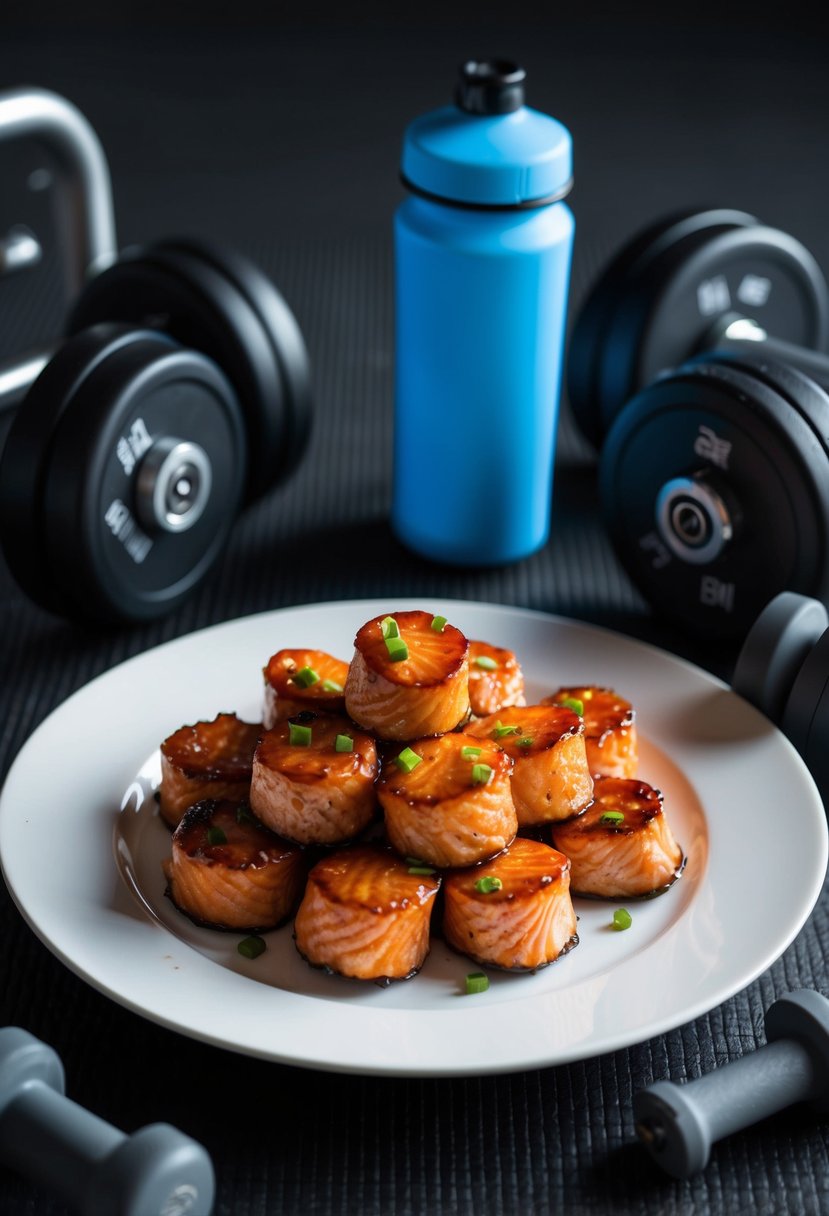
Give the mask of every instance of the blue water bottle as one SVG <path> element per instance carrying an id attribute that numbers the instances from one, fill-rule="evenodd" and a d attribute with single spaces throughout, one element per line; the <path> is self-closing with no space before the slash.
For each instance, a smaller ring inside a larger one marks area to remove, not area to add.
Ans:
<path id="1" fill-rule="evenodd" d="M 395 418 L 392 525 L 396 535 L 409 549 L 440 562 L 468 566 L 495 566 L 520 560 L 539 549 L 549 538 L 554 458 L 574 221 L 564 201 L 572 182 L 572 142 L 562 123 L 524 105 L 524 70 L 511 62 L 469 61 L 462 66 L 455 102 L 413 120 L 404 134 L 401 171 L 408 194 L 395 216 Z"/>

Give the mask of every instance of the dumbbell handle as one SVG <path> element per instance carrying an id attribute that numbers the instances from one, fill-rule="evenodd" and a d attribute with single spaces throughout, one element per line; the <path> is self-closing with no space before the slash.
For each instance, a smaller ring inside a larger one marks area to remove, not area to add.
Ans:
<path id="1" fill-rule="evenodd" d="M 725 351 L 735 355 L 763 356 L 778 363 L 786 364 L 794 367 L 829 391 L 829 358 L 825 353 L 769 335 L 761 326 L 749 318 L 725 316 L 713 327 L 703 343 L 703 349 L 707 351 Z"/>
<path id="2" fill-rule="evenodd" d="M 214 1182 L 212 1165 L 204 1148 L 169 1124 L 152 1124 L 128 1136 L 63 1095 L 63 1070 L 57 1055 L 21 1028 L 0 1028 L 0 1162 L 53 1189 L 82 1216 L 194 1216 L 209 1216 L 213 1204 Z"/>
<path id="3" fill-rule="evenodd" d="M 633 1107 L 637 1133 L 655 1160 L 669 1173 L 684 1179 L 706 1166 L 713 1143 L 795 1103 L 823 1099 L 829 1091 L 829 1002 L 817 992 L 807 990 L 790 994 L 771 1006 L 766 1017 L 767 1045 L 700 1078 L 680 1085 L 668 1081 L 658 1082 L 635 1095 Z"/>

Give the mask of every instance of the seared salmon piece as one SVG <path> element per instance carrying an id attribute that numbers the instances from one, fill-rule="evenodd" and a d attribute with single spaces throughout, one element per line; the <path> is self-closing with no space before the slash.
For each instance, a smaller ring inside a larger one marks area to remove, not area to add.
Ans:
<path id="1" fill-rule="evenodd" d="M 305 710 L 321 713 L 343 714 L 344 710 L 344 688 L 349 664 L 321 650 L 297 649 L 281 649 L 272 656 L 263 670 L 264 684 L 263 725 L 268 730 L 278 721 Z"/>
<path id="2" fill-rule="evenodd" d="M 523 672 L 514 652 L 482 641 L 469 640 L 469 695 L 471 710 L 474 715 L 482 717 L 509 706 L 525 706 Z"/>
<path id="3" fill-rule="evenodd" d="M 591 801 L 593 781 L 588 768 L 584 737 L 584 725 L 579 715 L 564 706 L 534 705 L 526 707 L 508 707 L 498 713 L 470 722 L 462 733 L 469 738 L 487 739 L 496 743 L 514 760 L 511 787 L 519 825 L 526 826 L 567 818 L 581 811 Z"/>
<path id="4" fill-rule="evenodd" d="M 553 824 L 552 830 L 553 844 L 570 858 L 574 894 L 612 899 L 649 896 L 658 893 L 674 882 L 681 872 L 684 860 L 682 850 L 675 840 L 664 815 L 662 793 L 641 780 L 599 776 L 594 781 L 594 801 L 583 814 L 569 822 Z"/>
<path id="5" fill-rule="evenodd" d="M 251 932 L 276 928 L 291 917 L 301 897 L 308 868 L 302 850 L 278 837 L 256 820 L 245 802 L 206 799 L 187 809 L 172 838 L 172 856 L 162 864 L 168 883 L 167 893 L 176 907 L 197 924 L 212 928 Z"/>
<path id="6" fill-rule="evenodd" d="M 160 814 L 169 827 L 175 829 L 188 807 L 205 798 L 239 800 L 248 798 L 251 778 L 253 754 L 262 729 L 262 725 L 243 722 L 234 713 L 220 713 L 215 719 L 181 727 L 161 743 L 161 782 L 159 792 Z"/>
<path id="7" fill-rule="evenodd" d="M 629 778 L 636 777 L 638 766 L 638 743 L 634 709 L 629 701 L 619 696 L 613 689 L 597 686 L 574 686 L 561 688 L 549 697 L 543 699 L 541 704 L 559 704 L 566 699 L 582 702 L 585 728 L 585 742 L 589 767 L 592 774 Z"/>
<path id="8" fill-rule="evenodd" d="M 389 841 L 404 856 L 419 858 L 438 867 L 471 865 L 500 851 L 516 836 L 518 824 L 509 781 L 514 762 L 499 746 L 488 739 L 474 740 L 462 733 L 454 732 L 418 740 L 403 750 L 397 758 L 385 758 L 377 788 Z"/>
<path id="9" fill-rule="evenodd" d="M 577 920 L 570 893 L 569 861 L 562 853 L 541 842 L 519 837 L 506 850 L 490 861 L 468 869 L 454 871 L 444 876 L 444 904 L 443 927 L 446 940 L 456 950 L 482 964 L 509 970 L 532 971 L 551 963 L 578 943 Z"/>
<path id="10" fill-rule="evenodd" d="M 446 622 L 438 629 L 441 620 L 424 611 L 414 610 L 394 613 L 368 621 L 358 632 L 345 686 L 345 710 L 354 721 L 384 740 L 404 741 L 454 730 L 469 715 L 468 660 L 468 641 L 459 629 Z"/>
<path id="11" fill-rule="evenodd" d="M 376 745 L 372 736 L 360 730 L 345 716 L 315 715 L 306 711 L 289 719 L 281 720 L 262 736 L 254 756 L 250 792 L 251 807 L 262 822 L 283 837 L 303 845 L 331 845 L 343 843 L 357 836 L 373 820 L 377 807 L 375 784 L 379 770 Z"/>
<path id="12" fill-rule="evenodd" d="M 348 977 L 382 983 L 410 978 L 420 970 L 429 951 L 432 907 L 440 885 L 440 876 L 424 866 L 408 863 L 382 845 L 358 845 L 339 850 L 319 861 L 310 872 L 302 900 L 296 915 L 294 933 L 297 950 L 312 965 Z"/>

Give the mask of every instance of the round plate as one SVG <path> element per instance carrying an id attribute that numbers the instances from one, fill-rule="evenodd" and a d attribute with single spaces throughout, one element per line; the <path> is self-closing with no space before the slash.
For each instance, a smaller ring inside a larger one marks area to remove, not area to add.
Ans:
<path id="1" fill-rule="evenodd" d="M 289 608 L 233 621 L 180 638 L 116 667 L 77 692 L 41 725 L 16 758 L 0 798 L 0 861 L 7 886 L 32 929 L 68 967 L 118 1003 L 182 1034 L 252 1056 L 326 1070 L 393 1075 L 460 1075 L 516 1071 L 582 1059 L 630 1045 L 692 1020 L 739 991 L 765 970 L 795 938 L 818 898 L 827 866 L 827 826 L 817 788 L 793 747 L 768 720 L 711 675 L 660 650 L 598 628 L 530 611 L 458 601 L 390 599 Z M 279 648 L 309 646 L 349 659 L 358 627 L 374 616 L 410 607 L 441 613 L 470 637 L 515 650 L 524 670 L 530 701 L 565 685 L 608 684 L 635 704 L 641 736 L 641 777 L 664 792 L 666 815 L 688 858 L 683 876 L 664 895 L 649 901 L 577 901 L 580 944 L 552 966 L 530 975 L 491 973 L 488 992 L 464 995 L 465 975 L 481 969 L 434 937 L 425 967 L 414 979 L 384 988 L 328 975 L 308 967 L 295 950 L 290 925 L 267 935 L 268 950 L 254 961 L 237 953 L 238 935 L 196 928 L 165 898 L 161 863 L 171 845 L 152 796 L 159 774 L 158 745 L 176 727 L 228 711 L 258 721 L 264 663 Z M 611 929 L 612 910 L 624 902 L 633 916 L 629 930 Z"/>

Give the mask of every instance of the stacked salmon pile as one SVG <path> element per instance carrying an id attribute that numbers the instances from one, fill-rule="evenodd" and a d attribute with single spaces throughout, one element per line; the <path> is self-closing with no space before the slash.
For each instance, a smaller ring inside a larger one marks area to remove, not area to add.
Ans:
<path id="1" fill-rule="evenodd" d="M 647 896 L 667 887 L 680 874 L 683 858 L 664 817 L 661 793 L 637 778 L 638 750 L 633 707 L 612 690 L 593 685 L 563 687 L 528 707 L 521 665 L 512 651 L 468 638 L 450 622 L 420 610 L 375 617 L 358 630 L 350 663 L 318 650 L 279 650 L 264 667 L 263 721 L 252 725 L 229 713 L 178 730 L 162 742 L 161 816 L 173 831 L 171 857 L 164 863 L 169 895 L 179 910 L 203 926 L 260 933 L 293 920 L 296 946 L 308 963 L 345 976 L 383 983 L 417 974 L 437 930 L 456 951 L 485 966 L 531 972 L 556 960 L 578 942 L 573 893 L 611 899 Z"/>

